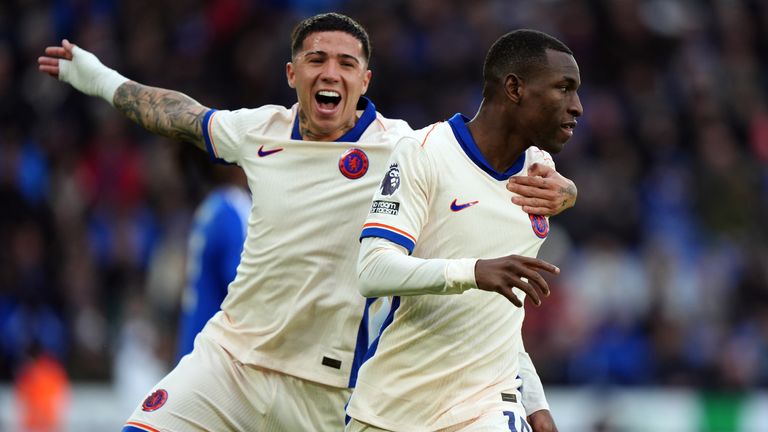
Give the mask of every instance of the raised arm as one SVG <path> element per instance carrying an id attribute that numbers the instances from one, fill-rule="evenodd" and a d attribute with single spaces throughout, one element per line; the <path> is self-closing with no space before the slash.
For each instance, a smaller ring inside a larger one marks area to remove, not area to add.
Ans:
<path id="1" fill-rule="evenodd" d="M 129 118 L 151 132 L 174 139 L 191 143 L 206 151 L 202 130 L 202 120 L 208 108 L 180 92 L 143 85 L 129 80 L 113 70 L 105 66 L 91 53 L 76 46 L 65 39 L 60 46 L 46 47 L 44 56 L 38 58 L 39 70 L 71 85 L 82 93 L 103 98 Z"/>

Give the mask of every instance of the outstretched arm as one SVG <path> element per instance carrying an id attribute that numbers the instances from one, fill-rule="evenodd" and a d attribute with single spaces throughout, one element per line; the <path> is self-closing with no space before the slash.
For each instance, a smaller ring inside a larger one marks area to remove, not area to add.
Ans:
<path id="1" fill-rule="evenodd" d="M 147 86 L 129 80 L 113 70 L 103 65 L 93 54 L 76 46 L 65 39 L 60 46 L 46 47 L 44 56 L 38 57 L 39 70 L 70 84 L 78 90 L 86 94 L 103 98 L 129 118 L 151 132 L 177 140 L 189 142 L 204 150 L 206 149 L 202 131 L 202 118 L 209 109 L 182 93 L 170 90 Z"/>

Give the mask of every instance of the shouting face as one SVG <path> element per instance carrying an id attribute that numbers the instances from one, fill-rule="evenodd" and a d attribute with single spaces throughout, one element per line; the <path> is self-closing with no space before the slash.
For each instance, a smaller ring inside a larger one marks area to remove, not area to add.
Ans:
<path id="1" fill-rule="evenodd" d="M 354 126 L 356 119 L 356 108 L 360 96 L 366 92 L 372 73 L 368 70 L 361 42 L 350 34 L 340 31 L 312 32 L 304 40 L 301 49 L 286 66 L 287 79 L 290 86 L 296 89 L 299 103 L 301 135 L 305 140 L 332 141 L 337 139 Z"/>

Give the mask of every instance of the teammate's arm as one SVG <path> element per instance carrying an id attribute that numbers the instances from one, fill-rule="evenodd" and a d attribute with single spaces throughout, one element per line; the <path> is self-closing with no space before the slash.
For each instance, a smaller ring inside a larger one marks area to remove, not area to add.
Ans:
<path id="1" fill-rule="evenodd" d="M 508 180 L 507 189 L 515 194 L 512 199 L 513 203 L 521 206 L 526 213 L 545 216 L 554 216 L 574 206 L 577 198 L 577 188 L 573 181 L 563 176 L 553 168 L 540 163 L 534 163 L 529 168 L 527 176 L 513 176 Z"/>
<path id="2" fill-rule="evenodd" d="M 549 286 L 539 272 L 543 271 L 558 274 L 559 270 L 556 266 L 539 259 L 513 255 L 489 260 L 479 259 L 426 259 L 410 256 L 405 248 L 386 239 L 375 237 L 362 239 L 358 263 L 359 289 L 365 297 L 374 297 L 390 295 L 459 294 L 469 289 L 476 288 L 499 293 L 518 307 L 522 307 L 522 302 L 512 290 L 518 288 L 526 293 L 535 304 L 539 305 L 541 296 L 549 296 Z"/>
<path id="3" fill-rule="evenodd" d="M 113 70 L 103 65 L 93 54 L 76 46 L 65 39 L 60 46 L 52 46 L 45 49 L 45 55 L 38 58 L 39 70 L 68 83 L 83 93 L 103 98 L 129 118 L 151 132 L 177 140 L 189 142 L 204 150 L 206 149 L 202 131 L 202 118 L 209 109 L 182 93 L 170 90 L 147 86 L 129 80 Z"/>
<path id="4" fill-rule="evenodd" d="M 523 347 L 519 354 L 519 374 L 522 381 L 522 403 L 525 409 L 528 422 L 532 427 L 534 432 L 557 432 L 557 428 L 549 410 L 549 405 L 545 397 L 543 386 L 530 357 Z"/>

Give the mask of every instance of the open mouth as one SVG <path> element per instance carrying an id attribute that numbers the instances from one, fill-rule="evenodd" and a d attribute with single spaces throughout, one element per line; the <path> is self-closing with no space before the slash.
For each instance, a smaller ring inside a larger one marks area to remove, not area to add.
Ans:
<path id="1" fill-rule="evenodd" d="M 324 111 L 333 111 L 340 103 L 342 99 L 340 93 L 335 91 L 325 90 L 320 90 L 315 95 L 315 99 L 317 103 L 319 108 Z"/>
<path id="2" fill-rule="evenodd" d="M 561 124 L 561 129 L 565 131 L 569 136 L 572 136 L 577 123 L 576 121 L 572 121 L 570 122 L 566 122 Z"/>

